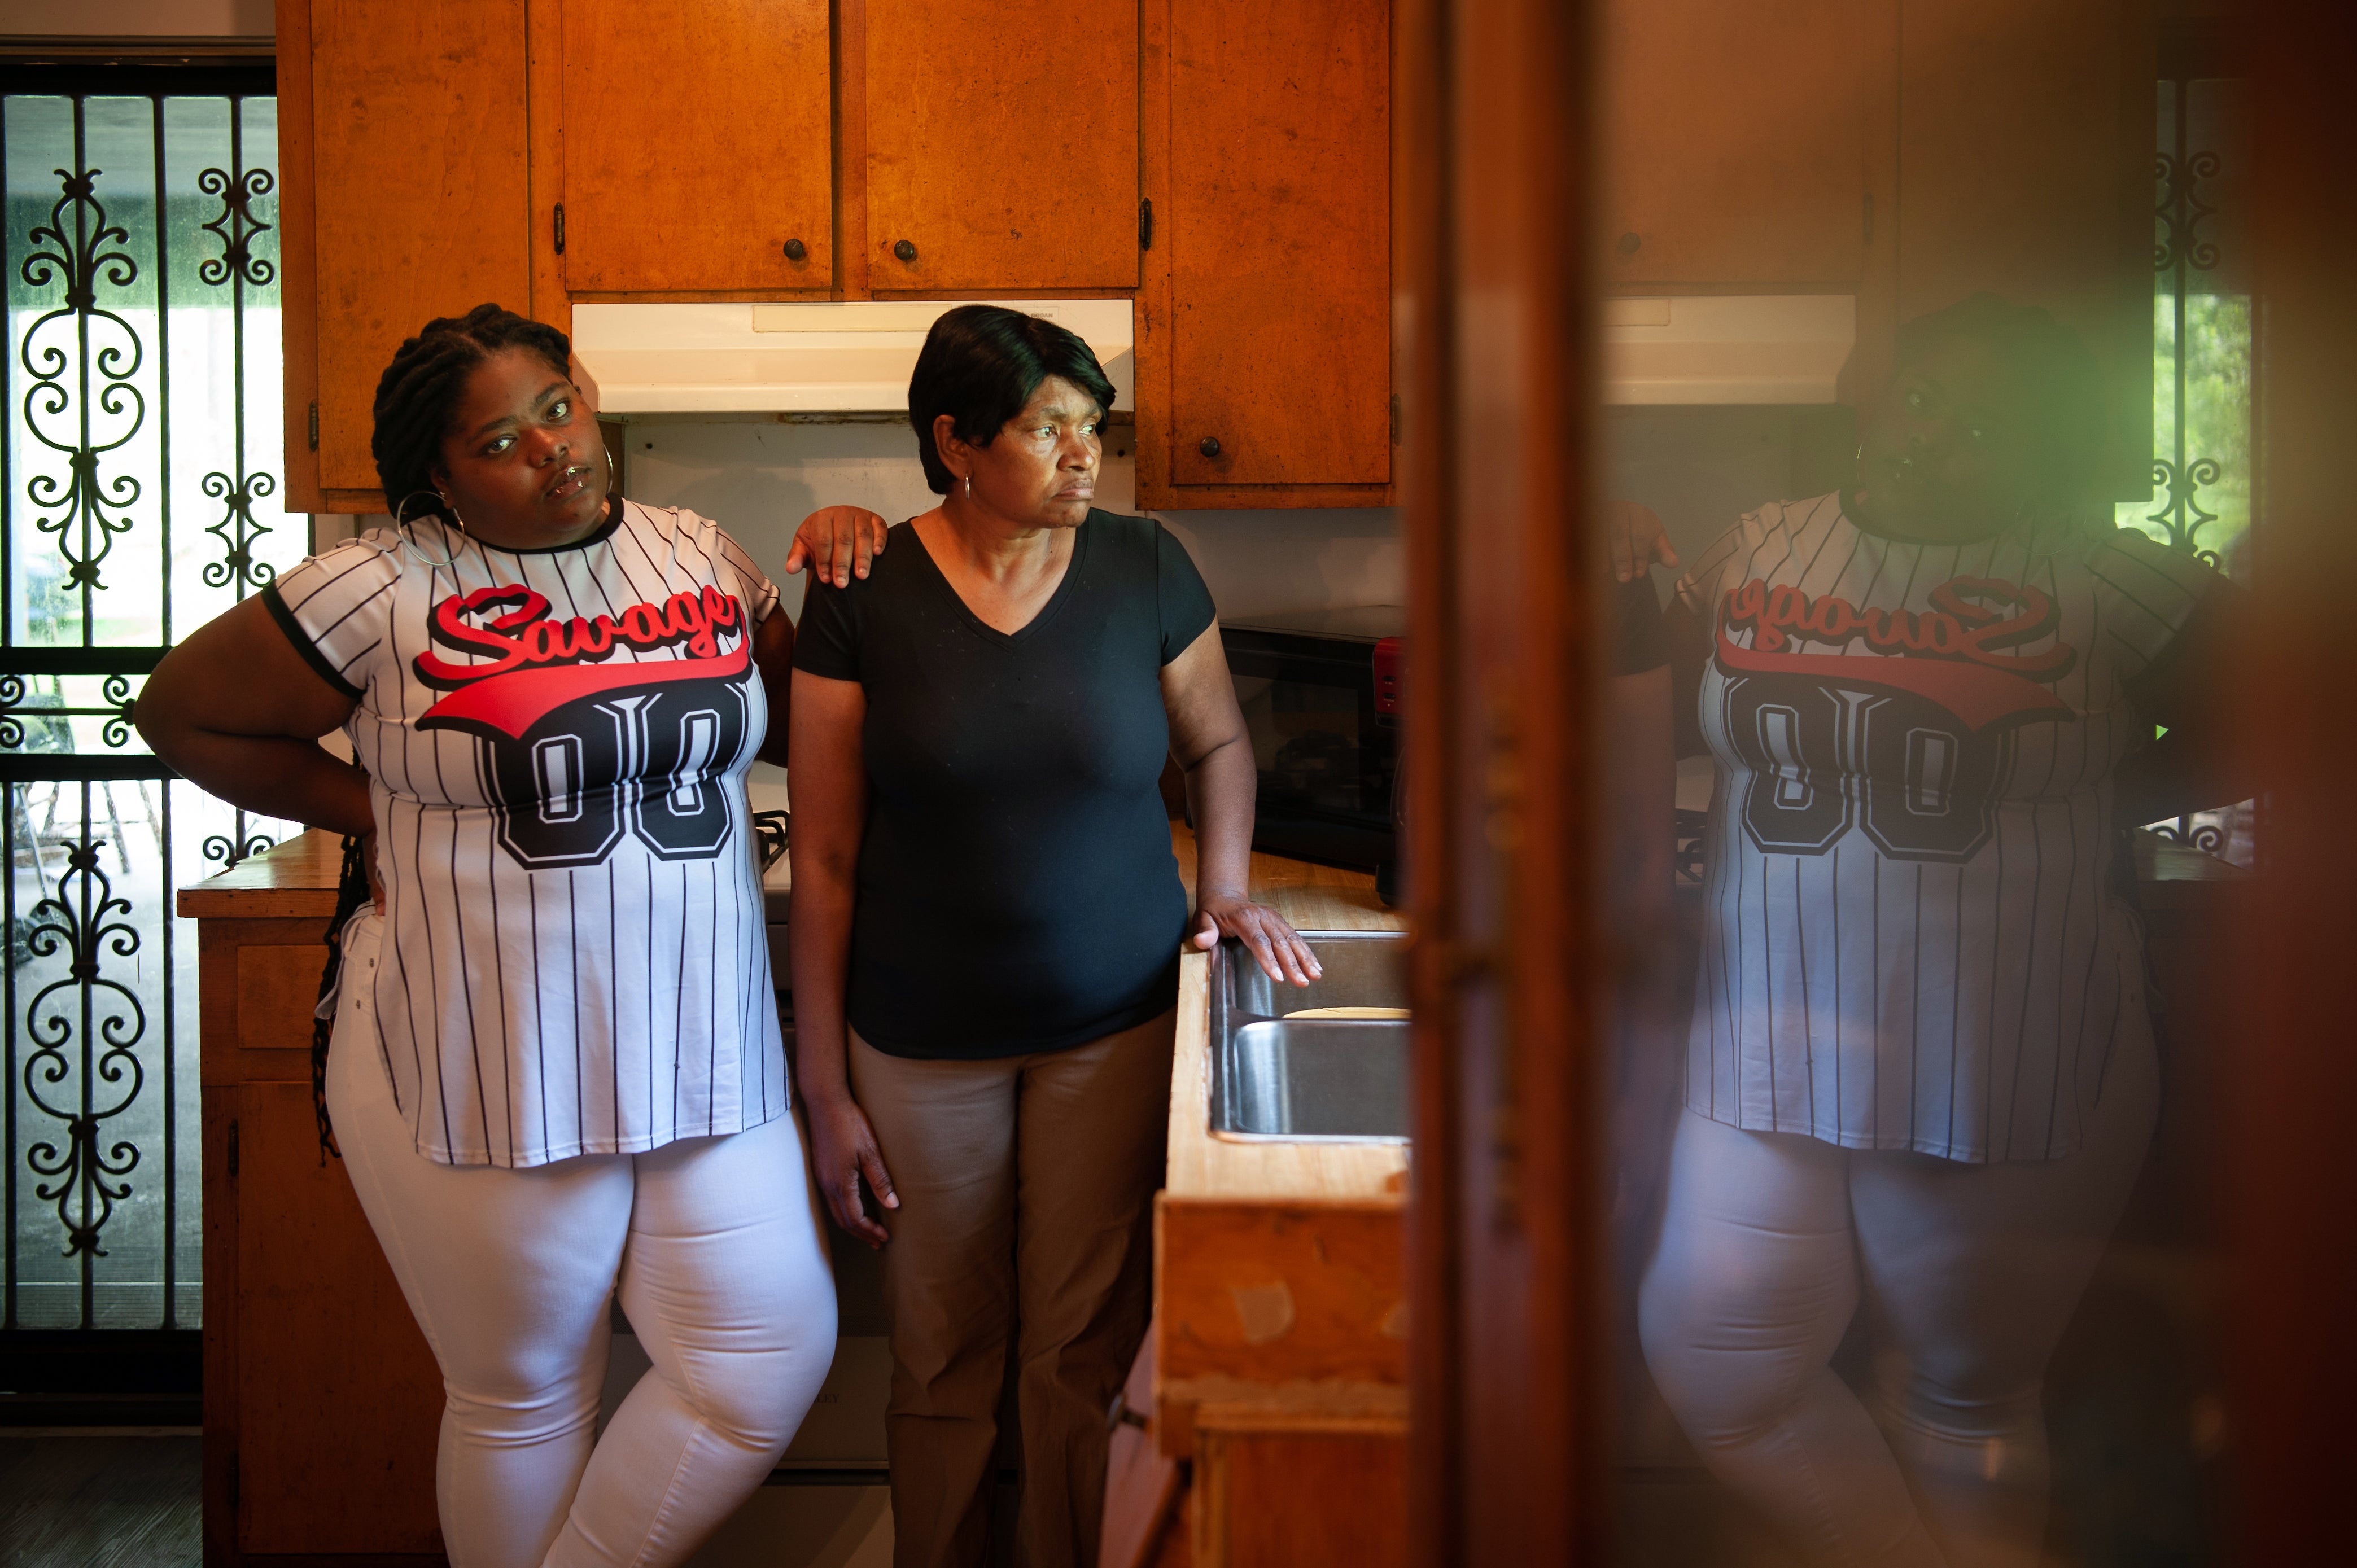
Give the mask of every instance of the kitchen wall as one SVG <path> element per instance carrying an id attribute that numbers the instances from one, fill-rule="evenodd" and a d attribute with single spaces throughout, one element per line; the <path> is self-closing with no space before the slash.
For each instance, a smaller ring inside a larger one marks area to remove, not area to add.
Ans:
<path id="1" fill-rule="evenodd" d="M 0 13 L 0 34 L 18 37 L 191 38 L 271 38 L 274 32 L 274 0 L 113 0 L 101 6 L 87 0 L 10 0 Z"/>
<path id="2" fill-rule="evenodd" d="M 767 420 L 653 420 L 628 425 L 624 483 L 630 496 L 651 505 L 683 505 L 721 522 L 777 575 L 800 519 L 821 504 L 859 504 L 898 521 L 932 506 L 906 427 L 897 424 L 785 424 Z M 1850 410 L 1813 406 L 1626 406 L 1607 409 L 1602 428 L 1606 491 L 1652 506 L 1663 518 L 1682 557 L 1691 560 L 1741 515 L 1765 501 L 1818 495 L 1846 481 L 1857 436 Z M 1189 548 L 1223 614 L 1237 617 L 1300 608 L 1405 603 L 1404 565 L 1396 511 L 1382 508 L 1283 510 L 1171 511 L 1157 514 Z M 1115 512 L 1133 510 L 1134 461 L 1121 426 L 1108 443 L 1097 504 Z M 384 521 L 321 516 L 314 521 L 319 546 Z M 803 579 L 780 580 L 789 608 L 799 615 Z"/>
<path id="3" fill-rule="evenodd" d="M 915 454 L 915 438 L 905 424 L 801 424 L 716 420 L 640 422 L 628 426 L 624 473 L 627 494 L 650 505 L 683 505 L 719 521 L 775 575 L 780 574 L 794 529 L 808 511 L 827 503 L 865 506 L 897 522 L 933 505 Z M 1239 616 L 1301 608 L 1402 603 L 1405 590 L 1396 512 L 1389 508 L 1304 510 L 1174 511 L 1155 514 L 1188 546 L 1223 615 Z M 1125 426 L 1111 430 L 1096 503 L 1108 511 L 1134 511 L 1135 461 Z M 803 583 L 780 580 L 790 608 L 799 612 Z"/>
<path id="4" fill-rule="evenodd" d="M 1662 517 L 1680 558 L 1690 562 L 1742 515 L 1767 501 L 1819 496 L 1847 481 L 1856 446 L 1854 413 L 1844 406 L 1620 406 L 1607 409 L 1603 424 L 1604 489 L 1612 496 L 1645 503 Z M 1661 573 L 1655 582 L 1666 599 L 1672 575 Z"/>

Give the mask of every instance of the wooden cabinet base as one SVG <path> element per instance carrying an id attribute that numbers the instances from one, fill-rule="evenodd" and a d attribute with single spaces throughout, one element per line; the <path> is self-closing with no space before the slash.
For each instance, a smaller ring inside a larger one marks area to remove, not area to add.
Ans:
<path id="1" fill-rule="evenodd" d="M 437 1368 L 372 1234 L 340 1160 L 322 1156 L 309 1080 L 311 1015 L 341 853 L 334 836 L 313 832 L 181 895 L 180 912 L 199 917 L 202 1079 L 204 1258 L 204 1540 L 207 1568 L 436 1568 L 445 1563 L 436 1509 L 434 1466 L 443 1394 Z"/>
<path id="2" fill-rule="evenodd" d="M 1222 1430 L 1205 1422 L 1200 1426 L 1189 1521 L 1192 1568 L 1404 1568 L 1408 1560 L 1407 1447 L 1405 1423 L 1372 1424 L 1353 1430 Z"/>

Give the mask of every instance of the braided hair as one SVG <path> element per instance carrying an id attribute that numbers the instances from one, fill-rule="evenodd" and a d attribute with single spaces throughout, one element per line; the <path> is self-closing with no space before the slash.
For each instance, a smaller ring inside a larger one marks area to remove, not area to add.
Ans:
<path id="1" fill-rule="evenodd" d="M 540 357 L 560 375 L 570 375 L 569 338 L 554 328 L 486 302 L 459 317 L 435 318 L 403 344 L 380 379 L 374 400 L 371 451 L 389 509 L 396 510 L 421 491 L 434 497 L 432 505 L 417 515 L 448 515 L 431 476 L 442 465 L 441 447 L 469 374 L 494 353 L 522 348 Z"/>

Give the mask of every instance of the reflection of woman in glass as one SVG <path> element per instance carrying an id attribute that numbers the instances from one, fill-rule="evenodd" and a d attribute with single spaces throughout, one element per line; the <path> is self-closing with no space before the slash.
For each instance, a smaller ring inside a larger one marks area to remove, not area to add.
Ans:
<path id="1" fill-rule="evenodd" d="M 2050 316 L 1981 295 L 1908 327 L 1891 392 L 1868 416 L 1855 489 L 1748 515 L 1684 576 L 1670 618 L 1690 716 L 1717 763 L 1701 967 L 1663 1229 L 1642 1285 L 1642 1340 L 1659 1387 L 1711 1468 L 1813 1555 L 1847 1563 L 1989 1565 L 2035 1563 L 2047 1500 L 2042 1373 L 2133 1186 L 2156 1121 L 2157 1072 L 2136 917 L 2113 886 L 2121 829 L 2196 804 L 2165 798 L 2169 754 L 2196 746 L 2214 713 L 2242 595 L 2191 558 L 2080 517 L 2104 406 L 2093 360 Z M 1861 1302 L 1878 1342 L 1873 1386 L 1861 1400 L 1827 1365 Z"/>

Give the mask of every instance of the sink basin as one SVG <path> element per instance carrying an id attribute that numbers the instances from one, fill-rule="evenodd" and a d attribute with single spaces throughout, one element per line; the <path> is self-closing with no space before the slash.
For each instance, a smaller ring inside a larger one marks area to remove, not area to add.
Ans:
<path id="1" fill-rule="evenodd" d="M 1270 1141 L 1406 1143 L 1408 1136 L 1408 1021 L 1403 1016 L 1298 1016 L 1329 1009 L 1405 1009 L 1405 935 L 1392 932 L 1303 932 L 1325 973 L 1302 990 L 1270 981 L 1239 942 L 1223 942 L 1211 955 L 1211 1128 L 1225 1137 Z"/>

